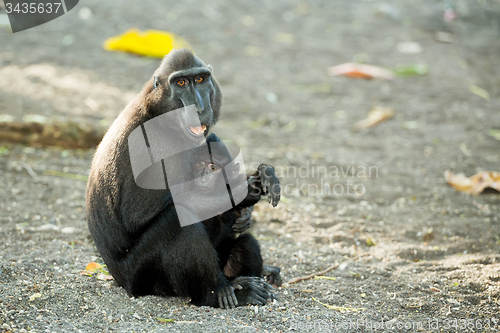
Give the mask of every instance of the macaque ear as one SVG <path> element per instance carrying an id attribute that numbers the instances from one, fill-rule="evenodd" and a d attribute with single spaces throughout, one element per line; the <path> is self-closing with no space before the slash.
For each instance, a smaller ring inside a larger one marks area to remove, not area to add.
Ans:
<path id="1" fill-rule="evenodd" d="M 158 76 L 156 75 L 154 75 L 154 77 L 153 88 L 156 89 L 159 84 Z"/>

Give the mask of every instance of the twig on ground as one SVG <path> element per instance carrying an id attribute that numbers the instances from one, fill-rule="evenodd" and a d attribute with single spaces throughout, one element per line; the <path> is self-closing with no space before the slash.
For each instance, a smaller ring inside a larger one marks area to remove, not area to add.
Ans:
<path id="1" fill-rule="evenodd" d="M 326 307 L 330 309 L 335 310 L 341 312 L 356 312 L 366 310 L 366 308 L 357 308 L 343 307 L 335 306 L 323 303 L 314 298 L 311 299 Z"/>
<path id="2" fill-rule="evenodd" d="M 340 263 L 336 262 L 336 263 L 325 269 L 321 271 L 304 276 L 294 278 L 285 283 L 285 285 L 289 285 L 292 284 L 311 279 L 317 276 L 323 275 L 330 271 L 339 267 Z M 367 253 L 365 254 L 356 256 L 348 259 L 350 261 L 355 260 L 361 257 L 368 256 L 369 254 Z"/>

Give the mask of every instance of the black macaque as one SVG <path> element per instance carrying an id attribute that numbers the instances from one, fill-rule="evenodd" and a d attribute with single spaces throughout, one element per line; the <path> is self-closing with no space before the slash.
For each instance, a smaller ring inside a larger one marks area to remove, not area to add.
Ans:
<path id="1" fill-rule="evenodd" d="M 175 50 L 165 57 L 153 76 L 136 97 L 117 118 L 106 134 L 95 153 L 87 186 L 86 207 L 89 230 L 100 253 L 110 272 L 118 283 L 131 295 L 190 296 L 192 304 L 226 308 L 251 304 L 263 304 L 273 296 L 272 287 L 260 276 L 267 275 L 268 281 L 277 283 L 280 271 L 263 265 L 257 241 L 247 234 L 236 237 L 230 226 L 238 225 L 239 219 L 249 220 L 247 207 L 252 207 L 263 195 L 267 195 L 272 205 L 276 206 L 280 198 L 280 184 L 273 167 L 262 164 L 254 174 L 247 176 L 248 195 L 234 208 L 204 222 L 181 227 L 169 188 L 162 190 L 152 190 L 137 186 L 132 169 L 128 140 L 130 133 L 150 120 L 165 113 L 194 105 L 199 117 L 195 122 L 185 113 L 175 121 L 165 124 L 165 131 L 178 137 L 183 144 L 183 150 L 199 146 L 200 138 L 208 134 L 209 128 L 218 120 L 221 101 L 221 93 L 217 82 L 212 74 L 212 69 L 187 50 Z M 175 161 L 164 164 L 184 166 L 185 161 Z"/>
<path id="2" fill-rule="evenodd" d="M 235 278 L 239 276 L 265 276 L 268 282 L 277 286 L 281 286 L 280 270 L 277 266 L 263 265 L 259 243 L 249 234 L 241 234 L 238 238 L 235 233 L 242 233 L 250 227 L 253 205 L 245 208 L 234 209 L 213 218 L 202 221 L 219 256 L 220 266 L 225 276 L 229 278 Z M 193 161 L 194 169 L 199 181 L 194 181 L 197 186 L 203 187 L 205 192 L 216 188 L 217 184 L 224 184 L 231 183 L 238 175 L 240 166 L 238 162 L 233 162 L 233 157 L 229 151 L 216 135 L 213 133 L 208 136 L 206 141 L 210 149 L 210 156 L 201 154 L 196 161 Z M 221 177 L 225 178 L 220 182 Z"/>

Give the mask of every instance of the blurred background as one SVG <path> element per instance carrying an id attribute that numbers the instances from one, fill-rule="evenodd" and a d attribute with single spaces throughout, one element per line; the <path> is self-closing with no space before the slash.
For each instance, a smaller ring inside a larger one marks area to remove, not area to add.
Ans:
<path id="1" fill-rule="evenodd" d="M 212 65 L 223 94 L 222 116 L 213 130 L 220 138 L 240 145 L 249 168 L 256 162 L 274 165 L 282 178 L 284 198 L 276 210 L 260 203 L 253 215 L 259 223 L 253 232 L 259 236 L 267 262 L 283 267 L 284 280 L 315 271 L 343 258 L 362 254 L 369 258 L 340 273 L 349 279 L 338 285 L 308 285 L 307 290 L 341 290 L 323 299 L 338 304 L 348 292 L 352 302 L 374 310 L 373 316 L 379 316 L 381 303 L 390 306 L 411 296 L 428 313 L 443 311 L 459 316 L 495 313 L 498 309 L 498 267 L 500 198 L 495 190 L 474 197 L 454 190 L 444 179 L 446 169 L 469 176 L 481 171 L 500 171 L 500 2 L 496 0 L 416 1 L 228 1 L 109 1 L 85 0 L 63 16 L 38 27 L 12 34 L 5 20 L 5 7 L 0 7 L 0 124 L 0 147 L 0 220 L 5 260 L 23 257 L 25 242 L 30 242 L 32 257 L 53 256 L 59 267 L 83 267 L 96 254 L 86 229 L 84 191 L 93 151 L 103 132 L 152 75 L 162 59 L 104 50 L 103 42 L 132 28 L 170 31 L 185 39 L 204 62 Z M 361 63 L 392 71 L 393 80 L 377 71 L 371 79 L 354 78 L 364 73 L 348 71 L 347 75 L 333 75 L 329 68 L 346 63 Z M 66 258 L 41 245 L 53 240 L 80 242 L 81 252 Z M 381 298 L 362 297 L 355 291 L 381 276 L 391 276 L 403 286 L 396 290 L 390 280 L 374 287 Z M 309 295 L 297 289 L 283 300 L 304 305 L 304 311 L 314 311 Z M 449 294 L 437 297 L 405 286 L 431 280 L 419 290 L 428 290 L 430 285 Z M 426 269 L 429 265 L 453 265 L 456 275 Z M 361 123 L 373 109 L 375 120 L 374 124 Z M 384 299 L 386 290 L 397 293 L 397 297 Z M 378 268 L 389 274 L 371 277 Z M 41 139 L 46 131 L 54 131 L 48 140 Z M 457 304 L 446 301 L 454 292 Z M 407 308 L 399 315 L 406 316 L 414 311 Z M 472 294 L 470 283 L 478 283 Z"/>

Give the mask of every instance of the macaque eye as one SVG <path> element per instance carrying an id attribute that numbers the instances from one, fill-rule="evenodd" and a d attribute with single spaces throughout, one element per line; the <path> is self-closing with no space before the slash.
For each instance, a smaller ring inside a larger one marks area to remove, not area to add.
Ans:
<path id="1" fill-rule="evenodd" d="M 199 76 L 195 78 L 195 81 L 198 83 L 202 82 L 204 80 L 203 77 Z"/>
<path id="2" fill-rule="evenodd" d="M 215 171 L 217 168 L 215 164 L 211 164 L 210 163 L 209 168 L 211 171 Z"/>
<path id="3" fill-rule="evenodd" d="M 181 79 L 177 81 L 177 83 L 179 86 L 183 86 L 187 84 L 187 80 Z"/>
<path id="4" fill-rule="evenodd" d="M 205 167 L 205 163 L 203 162 L 201 162 L 197 164 L 197 167 L 201 169 Z"/>

